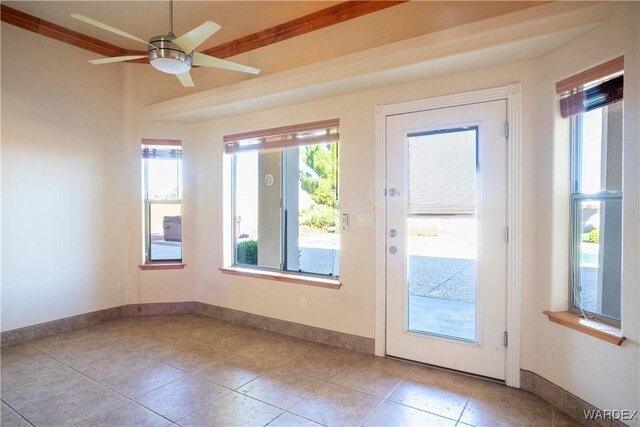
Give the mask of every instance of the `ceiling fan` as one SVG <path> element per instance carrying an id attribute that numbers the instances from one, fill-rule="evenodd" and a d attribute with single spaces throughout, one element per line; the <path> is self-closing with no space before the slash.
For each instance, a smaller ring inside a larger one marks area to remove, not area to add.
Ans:
<path id="1" fill-rule="evenodd" d="M 170 32 L 166 35 L 156 36 L 147 41 L 123 31 L 80 14 L 72 14 L 71 17 L 105 30 L 147 45 L 148 55 L 132 55 L 89 60 L 89 62 L 96 65 L 121 62 L 148 57 L 151 65 L 160 71 L 170 74 L 175 74 L 184 87 L 193 87 L 194 83 L 189 73 L 192 66 L 212 67 L 254 74 L 259 74 L 260 70 L 256 68 L 224 60 L 194 51 L 198 46 L 221 28 L 218 24 L 208 21 L 181 36 L 176 37 L 173 32 L 173 0 L 170 0 Z"/>

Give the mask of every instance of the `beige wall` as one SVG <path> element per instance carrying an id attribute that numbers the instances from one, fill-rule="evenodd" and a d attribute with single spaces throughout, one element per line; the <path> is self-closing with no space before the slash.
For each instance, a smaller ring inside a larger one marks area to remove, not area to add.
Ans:
<path id="1" fill-rule="evenodd" d="M 86 63 L 89 53 L 2 23 L 2 329 L 7 330 L 127 303 L 126 293 L 119 292 L 119 284 L 128 282 L 126 240 L 128 236 L 128 192 L 131 185 L 130 174 L 122 171 L 125 118 L 123 113 L 124 91 L 124 72 L 122 68 L 96 68 Z"/>
<path id="2" fill-rule="evenodd" d="M 129 218 L 128 250 L 129 256 L 127 268 L 130 285 L 128 292 L 128 302 L 133 303 L 190 301 L 194 299 L 194 282 L 193 269 L 196 262 L 203 262 L 193 245 L 200 240 L 208 240 L 209 236 L 198 234 L 201 221 L 208 219 L 200 199 L 197 195 L 199 183 L 197 179 L 201 168 L 191 166 L 197 162 L 199 153 L 192 149 L 193 145 L 192 130 L 189 126 L 166 123 L 152 123 L 145 119 L 142 109 L 154 87 L 162 88 L 167 82 L 162 79 L 171 78 L 172 84 L 175 77 L 159 73 L 155 80 L 146 79 L 137 65 L 126 65 L 131 77 L 128 104 L 133 120 L 127 131 L 125 152 L 121 161 L 130 172 L 130 181 L 136 183 L 132 188 L 127 201 Z M 142 187 L 138 184 L 143 171 L 140 159 L 140 146 L 142 138 L 162 138 L 183 140 L 183 159 L 182 178 L 183 182 L 182 231 L 182 256 L 186 265 L 183 270 L 141 271 L 138 266 L 144 262 L 143 241 Z"/>
<path id="3" fill-rule="evenodd" d="M 533 183 L 537 184 L 538 191 L 532 191 L 531 197 L 537 213 L 535 219 L 529 222 L 536 230 L 535 282 L 528 284 L 536 289 L 530 313 L 525 324 L 528 329 L 537 333 L 528 340 L 535 357 L 530 366 L 541 375 L 601 408 L 622 409 L 637 409 L 640 402 L 640 358 L 640 290 L 638 262 L 640 255 L 638 245 L 639 173 L 638 169 L 640 124 L 640 68 L 639 42 L 640 38 L 640 6 L 636 1 L 617 5 L 613 18 L 602 26 L 541 58 L 539 66 L 540 76 L 536 89 L 539 95 L 536 123 L 540 123 L 536 139 L 535 162 L 537 166 Z M 625 59 L 624 142 L 624 176 L 622 312 L 622 329 L 628 340 L 621 348 L 548 322 L 539 312 L 546 309 L 565 310 L 568 303 L 567 281 L 568 273 L 568 255 L 567 234 L 569 215 L 568 191 L 569 187 L 568 156 L 568 122 L 559 118 L 559 110 L 554 93 L 553 83 L 570 75 L 623 54 Z"/>
<path id="4" fill-rule="evenodd" d="M 2 331 L 121 303 L 196 300 L 267 316 L 373 338 L 374 334 L 374 228 L 354 226 L 341 235 L 341 290 L 332 290 L 221 274 L 226 218 L 222 135 L 328 118 L 341 119 L 341 210 L 354 218 L 359 213 L 369 213 L 368 202 L 374 195 L 374 106 L 523 82 L 523 236 L 522 367 L 534 371 L 603 409 L 638 409 L 639 385 L 640 299 L 638 285 L 638 202 L 639 68 L 638 3 L 617 4 L 614 18 L 595 30 L 536 60 L 425 80 L 382 89 L 193 124 L 150 123 L 141 110 L 150 101 L 180 92 L 163 85 L 170 76 L 154 75 L 134 65 L 96 70 L 80 64 L 68 78 L 64 64 L 45 62 L 46 52 L 56 52 L 75 62 L 89 55 L 3 24 L 3 40 L 11 36 L 11 46 L 2 49 L 3 140 L 2 171 Z M 625 109 L 625 229 L 623 287 L 623 328 L 628 340 L 621 348 L 548 322 L 540 311 L 548 309 L 561 310 L 567 308 L 568 210 L 568 126 L 558 115 L 554 81 L 621 54 L 626 54 Z M 184 146 L 184 270 L 140 272 L 142 230 L 139 143 L 141 137 L 181 138 Z M 129 285 L 127 298 L 117 293 L 117 283 L 123 276 Z M 64 201 L 65 210 L 39 209 L 40 199 L 56 207 Z M 73 226 L 81 228 L 61 241 L 60 234 Z M 41 57 L 19 55 L 21 49 L 42 53 Z M 308 309 L 299 309 L 299 297 L 308 298 Z M 67 226 L 53 231 L 50 224 L 60 222 Z M 91 96 L 83 96 L 76 88 L 93 91 Z M 61 99 L 66 101 L 64 108 L 56 108 Z M 55 216 L 53 222 L 40 213 Z M 54 243 L 60 250 L 48 251 Z M 57 85 L 50 84 L 55 73 Z"/>

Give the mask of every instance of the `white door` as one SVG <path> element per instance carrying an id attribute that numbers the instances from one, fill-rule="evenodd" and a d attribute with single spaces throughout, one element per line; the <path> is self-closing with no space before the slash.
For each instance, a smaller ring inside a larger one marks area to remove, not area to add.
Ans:
<path id="1" fill-rule="evenodd" d="M 506 253 L 506 185 L 507 141 L 505 137 L 506 99 L 487 102 L 391 116 L 386 118 L 387 170 L 387 235 L 386 239 L 387 333 L 386 353 L 390 355 L 500 379 L 505 379 Z"/>

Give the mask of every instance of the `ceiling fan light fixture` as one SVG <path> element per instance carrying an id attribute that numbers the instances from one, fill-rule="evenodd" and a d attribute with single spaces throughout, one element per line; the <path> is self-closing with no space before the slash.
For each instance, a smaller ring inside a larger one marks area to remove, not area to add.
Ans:
<path id="1" fill-rule="evenodd" d="M 191 69 L 191 65 L 179 59 L 172 58 L 166 57 L 159 57 L 154 59 L 150 59 L 151 65 L 158 70 L 170 74 L 181 74 L 187 72 Z"/>
<path id="2" fill-rule="evenodd" d="M 191 69 L 192 63 L 192 54 L 187 54 L 171 41 L 176 37 L 172 33 L 162 36 L 157 36 L 151 39 L 149 44 L 155 47 L 149 47 L 148 52 L 150 64 L 155 68 L 165 73 L 172 74 L 182 74 L 187 72 Z"/>

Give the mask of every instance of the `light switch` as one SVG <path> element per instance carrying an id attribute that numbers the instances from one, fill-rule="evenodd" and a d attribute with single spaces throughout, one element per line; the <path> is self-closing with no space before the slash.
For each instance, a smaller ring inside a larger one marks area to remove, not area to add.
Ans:
<path id="1" fill-rule="evenodd" d="M 341 226 L 342 230 L 348 230 L 349 228 L 349 223 L 348 214 L 342 214 L 341 219 Z"/>

